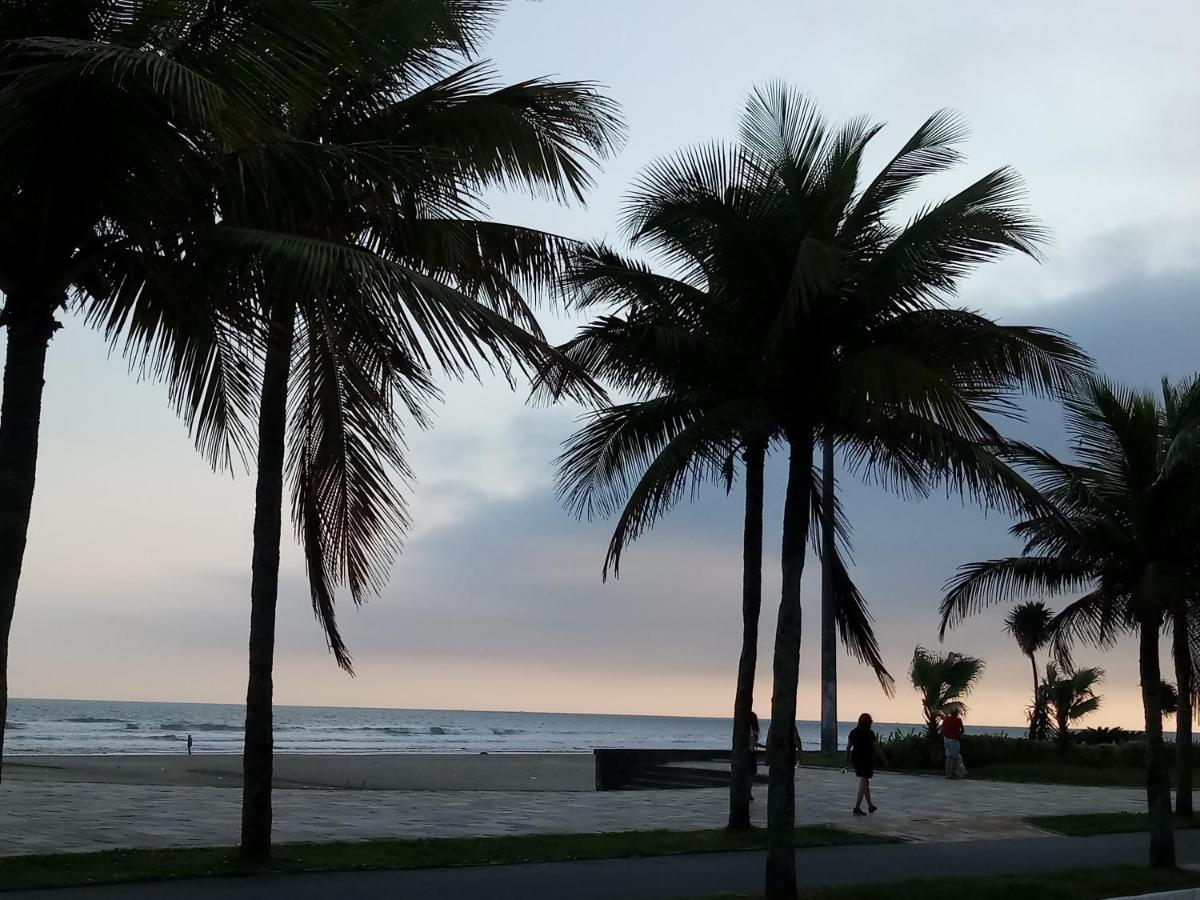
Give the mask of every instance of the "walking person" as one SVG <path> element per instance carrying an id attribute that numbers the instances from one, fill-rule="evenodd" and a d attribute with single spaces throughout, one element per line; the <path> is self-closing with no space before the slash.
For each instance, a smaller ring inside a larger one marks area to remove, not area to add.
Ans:
<path id="1" fill-rule="evenodd" d="M 193 741 L 192 735 L 189 733 L 187 737 L 186 745 L 187 747 L 187 755 L 190 756 L 192 755 Z"/>
<path id="2" fill-rule="evenodd" d="M 941 732 L 943 740 L 945 761 L 945 777 L 949 779 L 965 776 L 965 766 L 962 760 L 960 740 L 965 730 L 965 726 L 957 710 L 953 710 L 948 714 L 942 717 Z"/>
<path id="3" fill-rule="evenodd" d="M 878 736 L 872 731 L 873 719 L 869 714 L 864 713 L 859 717 L 857 727 L 850 731 L 847 742 L 846 768 L 853 768 L 858 780 L 858 786 L 853 815 L 858 816 L 868 815 L 861 808 L 862 800 L 866 800 L 869 813 L 875 813 L 877 808 L 872 801 L 870 790 L 870 781 L 874 774 L 875 757 L 877 752 L 886 766 L 886 761 L 878 744 Z"/>

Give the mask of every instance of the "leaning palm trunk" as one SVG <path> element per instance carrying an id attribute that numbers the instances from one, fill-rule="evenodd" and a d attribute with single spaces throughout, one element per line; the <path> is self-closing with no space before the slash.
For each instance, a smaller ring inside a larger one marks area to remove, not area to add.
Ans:
<path id="1" fill-rule="evenodd" d="M 53 314 L 63 301 L 61 294 L 52 291 L 25 293 L 14 291 L 8 294 L 0 323 L 7 328 L 7 345 L 0 412 L 0 766 L 3 752 L 8 695 L 7 667 L 9 639 L 31 512 L 34 487 L 46 357 L 50 339 L 57 327 Z"/>
<path id="2" fill-rule="evenodd" d="M 288 387 L 294 332 L 295 306 L 293 301 L 281 301 L 271 312 L 259 415 L 256 499 L 253 535 L 251 618 L 243 771 L 243 801 L 240 851 L 245 862 L 267 862 L 271 854 L 273 755 L 273 661 L 280 553 Z"/>
<path id="3" fill-rule="evenodd" d="M 1188 630 L 1188 616 L 1190 611 L 1186 603 L 1180 605 L 1173 613 L 1173 653 L 1178 695 L 1175 748 L 1176 758 L 1176 815 L 1189 817 L 1193 814 L 1192 793 L 1192 723 L 1193 705 L 1192 662 Z"/>
<path id="4" fill-rule="evenodd" d="M 1045 715 L 1043 706 L 1044 702 L 1041 696 L 1039 676 L 1036 659 L 1031 652 L 1029 656 L 1033 674 L 1033 682 L 1034 688 L 1032 705 L 1030 709 L 1029 741 L 1035 741 L 1044 739 L 1044 725 Z"/>
<path id="5" fill-rule="evenodd" d="M 767 900 L 793 900 L 797 892 L 794 841 L 795 804 L 794 735 L 802 624 L 801 609 L 801 583 L 808 533 L 812 483 L 813 445 L 811 431 L 799 430 L 788 435 L 791 453 L 783 522 L 782 551 L 782 588 L 774 651 L 772 713 L 767 745 L 769 772 L 767 860 L 765 886 Z"/>
<path id="6" fill-rule="evenodd" d="M 743 567 L 743 635 L 736 687 L 731 762 L 730 806 L 728 824 L 730 830 L 751 828 L 750 808 L 755 762 L 751 736 L 751 720 L 757 659 L 757 647 L 761 606 L 764 472 L 766 444 L 759 440 L 751 440 L 745 449 L 746 482 Z"/>
<path id="7" fill-rule="evenodd" d="M 1174 867 L 1176 859 L 1174 842 L 1169 777 L 1169 765 L 1162 735 L 1162 691 L 1159 655 L 1159 632 L 1161 624 L 1159 614 L 1146 614 L 1139 625 L 1140 633 L 1139 659 L 1142 699 L 1144 708 L 1147 762 L 1147 778 L 1146 787 L 1150 828 L 1150 865 L 1157 867 Z"/>
<path id="8" fill-rule="evenodd" d="M 837 681 L 837 645 L 833 569 L 833 549 L 835 537 L 834 443 L 831 435 L 823 439 L 821 543 L 822 549 L 821 655 L 821 753 L 836 753 L 838 749 Z"/>

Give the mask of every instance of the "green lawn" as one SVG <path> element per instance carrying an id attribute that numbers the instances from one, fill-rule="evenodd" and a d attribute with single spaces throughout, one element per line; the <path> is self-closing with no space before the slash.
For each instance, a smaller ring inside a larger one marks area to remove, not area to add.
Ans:
<path id="1" fill-rule="evenodd" d="M 1095 814 L 1031 817 L 1026 820 L 1036 827 L 1068 836 L 1088 836 L 1104 834 L 1148 831 L 1149 825 L 1148 815 L 1144 813 L 1099 813 Z M 1175 828 L 1191 828 L 1200 826 L 1200 818 L 1185 819 L 1175 818 Z"/>
<path id="2" fill-rule="evenodd" d="M 961 900 L 965 896 L 975 900 L 1009 900 L 1015 896 L 1025 900 L 1101 900 L 1112 897 L 1200 887 L 1200 874 L 1181 870 L 1158 870 L 1136 867 L 1094 867 L 1049 874 L 997 876 L 974 878 L 926 879 L 868 884 L 859 886 L 800 890 L 800 900 Z M 737 895 L 740 900 L 747 900 L 743 895 Z"/>
<path id="3" fill-rule="evenodd" d="M 968 759 L 970 777 L 988 780 L 1028 783 L 1060 784 L 1086 786 L 1145 787 L 1145 768 L 1137 766 L 1118 766 L 1106 767 L 1073 765 L 1069 763 L 1040 762 L 1036 763 L 998 763 L 986 766 L 971 767 Z"/>
<path id="4" fill-rule="evenodd" d="M 277 845 L 273 862 L 266 872 L 319 872 L 370 869 L 404 869 L 634 857 L 765 848 L 765 832 L 758 830 L 742 833 L 711 831 L 654 831 L 564 835 L 535 835 L 483 838 L 369 841 L 336 843 Z M 0 858 L 0 884 L 6 890 L 259 873 L 265 870 L 241 865 L 232 848 L 200 848 L 196 849 L 130 850 Z M 795 846 L 808 847 L 896 842 L 892 839 L 825 827 L 796 828 Z"/>

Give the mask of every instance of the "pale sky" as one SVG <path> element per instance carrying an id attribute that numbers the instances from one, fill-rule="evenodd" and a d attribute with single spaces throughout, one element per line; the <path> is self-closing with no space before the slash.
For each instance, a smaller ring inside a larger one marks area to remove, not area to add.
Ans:
<path id="1" fill-rule="evenodd" d="M 1193 2 L 927 3 L 674 0 L 517 2 L 508 9 L 488 52 L 509 81 L 541 74 L 600 81 L 623 107 L 630 140 L 607 166 L 586 209 L 562 210 L 511 198 L 495 203 L 495 216 L 584 238 L 621 239 L 614 225 L 622 194 L 641 166 L 689 143 L 733 136 L 744 98 L 754 85 L 779 77 L 813 94 L 834 122 L 860 113 L 888 123 L 867 169 L 877 166 L 933 110 L 953 106 L 970 124 L 969 164 L 936 182 L 920 201 L 935 199 L 998 165 L 1011 164 L 1025 175 L 1031 207 L 1055 235 L 1043 265 L 1011 259 L 969 281 L 963 302 L 1011 321 L 1069 330 L 1113 377 L 1147 384 L 1200 367 L 1200 212 L 1200 59 L 1194 50 L 1200 10 Z M 338 672 L 311 617 L 299 552 L 284 546 L 275 697 L 287 704 L 729 715 L 740 633 L 740 498 L 713 490 L 695 506 L 683 506 L 628 554 L 620 582 L 599 583 L 607 525 L 574 523 L 554 502 L 550 464 L 578 409 L 531 409 L 499 383 L 450 385 L 433 430 L 411 435 L 416 526 L 385 593 L 360 611 L 342 605 L 342 628 L 356 659 L 357 679 Z M 211 474 L 168 409 L 162 387 L 137 383 L 98 338 L 72 319 L 51 345 L 34 516 L 12 638 L 9 685 L 14 696 L 238 702 L 244 697 L 253 481 Z M 872 603 L 887 660 L 901 685 L 895 701 L 886 700 L 867 671 L 842 661 L 842 719 L 870 710 L 879 721 L 915 721 L 920 708 L 904 677 L 915 644 L 936 645 L 936 606 L 943 583 L 961 562 L 1012 552 L 1005 519 L 953 502 L 905 503 L 847 480 L 842 490 L 855 526 L 856 576 Z M 984 656 L 990 665 L 971 706 L 976 723 L 1018 724 L 1028 692 L 1028 665 L 1002 630 L 1000 608 L 954 631 L 945 647 Z M 1106 668 L 1105 709 L 1094 723 L 1139 726 L 1134 647 L 1080 652 L 1079 660 Z M 767 558 L 757 708 L 769 707 L 769 654 L 778 599 L 778 529 L 782 475 L 776 463 L 768 478 Z M 817 717 L 817 581 L 808 578 L 799 716 Z M 1062 451 L 1058 413 L 1041 404 L 1023 434 Z M 547 315 L 548 331 L 564 339 L 575 323 Z"/>

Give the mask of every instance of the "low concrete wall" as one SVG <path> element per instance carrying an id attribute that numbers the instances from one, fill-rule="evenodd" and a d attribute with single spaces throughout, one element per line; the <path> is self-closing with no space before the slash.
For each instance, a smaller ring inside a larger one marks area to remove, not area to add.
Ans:
<path id="1" fill-rule="evenodd" d="M 667 763 L 689 761 L 728 761 L 731 757 L 731 750 L 663 749 L 635 749 L 599 748 L 594 750 L 595 766 L 595 782 L 597 791 L 613 790 L 625 787 L 644 771 Z"/>

